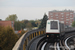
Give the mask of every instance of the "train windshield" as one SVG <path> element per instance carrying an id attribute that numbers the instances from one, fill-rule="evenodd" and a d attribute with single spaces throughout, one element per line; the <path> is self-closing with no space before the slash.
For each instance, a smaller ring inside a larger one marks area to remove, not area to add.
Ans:
<path id="1" fill-rule="evenodd" d="M 58 29 L 58 25 L 57 21 L 51 21 L 51 29 Z"/>

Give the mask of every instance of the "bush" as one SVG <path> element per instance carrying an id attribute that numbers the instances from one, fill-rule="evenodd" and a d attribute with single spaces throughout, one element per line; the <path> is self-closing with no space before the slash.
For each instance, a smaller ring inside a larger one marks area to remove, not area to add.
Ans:
<path id="1" fill-rule="evenodd" d="M 0 50 L 12 50 L 13 47 L 18 39 L 17 35 L 16 35 L 11 27 L 1 27 L 0 25 Z"/>

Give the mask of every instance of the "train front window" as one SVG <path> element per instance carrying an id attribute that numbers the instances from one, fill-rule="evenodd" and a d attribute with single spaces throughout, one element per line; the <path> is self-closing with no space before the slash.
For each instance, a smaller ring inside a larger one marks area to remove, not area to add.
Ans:
<path id="1" fill-rule="evenodd" d="M 51 29 L 58 29 L 58 25 L 57 21 L 51 21 Z"/>

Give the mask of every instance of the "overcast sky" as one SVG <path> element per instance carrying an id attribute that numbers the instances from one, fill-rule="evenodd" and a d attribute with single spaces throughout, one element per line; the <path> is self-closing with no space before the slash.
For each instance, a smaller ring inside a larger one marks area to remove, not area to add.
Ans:
<path id="1" fill-rule="evenodd" d="M 48 12 L 52 10 L 64 10 L 65 9 L 70 10 L 68 9 L 73 10 L 75 11 L 75 0 L 0 0 L 0 19 L 5 20 L 5 18 L 12 14 L 16 14 L 19 20 L 27 19 L 30 20 L 40 19 L 43 18 L 44 13 L 46 13 L 48 16 Z"/>

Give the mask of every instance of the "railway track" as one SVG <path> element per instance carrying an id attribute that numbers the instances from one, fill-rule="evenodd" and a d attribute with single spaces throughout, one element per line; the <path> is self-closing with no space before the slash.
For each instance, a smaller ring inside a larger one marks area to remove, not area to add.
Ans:
<path id="1" fill-rule="evenodd" d="M 42 46 L 40 50 L 61 50 L 58 42 L 53 43 L 49 43 L 45 42 Z"/>
<path id="2" fill-rule="evenodd" d="M 50 42 L 47 42 L 45 37 L 39 40 L 40 41 L 36 40 L 38 41 L 36 46 L 35 50 L 75 50 L 75 33 L 73 34 L 65 35 L 64 39 L 63 37 L 59 42 L 52 42 L 54 43 Z M 34 45 L 34 44 L 33 43 L 33 45 Z M 33 48 L 34 48 L 34 47 L 33 46 Z M 31 50 L 31 49 L 30 48 L 30 50 Z"/>
<path id="3" fill-rule="evenodd" d="M 75 33 L 71 33 L 66 35 L 65 36 L 61 41 L 62 45 L 65 50 L 75 50 Z"/>
<path id="4" fill-rule="evenodd" d="M 70 50 L 75 50 L 75 35 L 73 36 L 71 36 L 66 39 L 65 42 L 66 47 Z"/>
<path id="5" fill-rule="evenodd" d="M 39 50 L 75 50 L 75 35 L 67 37 L 64 41 L 62 40 L 59 41 L 61 42 L 56 42 L 52 43 L 46 42 L 45 41 L 40 43 L 38 49 Z"/>

